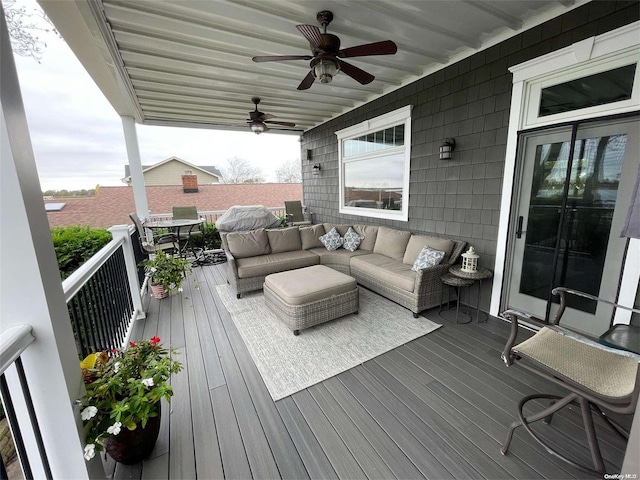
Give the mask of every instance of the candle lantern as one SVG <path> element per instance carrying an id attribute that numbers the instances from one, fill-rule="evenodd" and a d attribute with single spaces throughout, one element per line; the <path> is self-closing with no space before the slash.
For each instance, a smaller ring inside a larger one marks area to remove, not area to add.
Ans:
<path id="1" fill-rule="evenodd" d="M 466 272 L 476 272 L 477 270 L 479 255 L 476 254 L 474 248 L 471 246 L 468 251 L 462 254 L 462 266 L 461 271 Z"/>

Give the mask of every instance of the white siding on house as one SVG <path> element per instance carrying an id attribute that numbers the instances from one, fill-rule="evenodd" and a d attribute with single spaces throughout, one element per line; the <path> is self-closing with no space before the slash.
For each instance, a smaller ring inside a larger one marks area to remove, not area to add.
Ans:
<path id="1" fill-rule="evenodd" d="M 183 163 L 173 160 L 144 172 L 144 177 L 145 185 L 182 185 L 182 177 L 187 169 L 193 174 L 197 175 L 199 185 L 204 185 L 214 183 L 219 183 L 218 177 L 212 174 L 207 173 L 201 170 L 190 168 Z"/>

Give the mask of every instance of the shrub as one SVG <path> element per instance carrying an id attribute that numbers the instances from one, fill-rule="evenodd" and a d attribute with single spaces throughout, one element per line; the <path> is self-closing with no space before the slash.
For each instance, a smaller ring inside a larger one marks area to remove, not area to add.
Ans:
<path id="1" fill-rule="evenodd" d="M 198 235 L 193 237 L 193 243 L 195 247 L 199 248 L 203 248 L 206 250 L 210 250 L 217 249 L 221 248 L 221 240 L 216 224 L 208 222 L 204 222 L 203 226 L 204 234 L 203 236 Z"/>
<path id="2" fill-rule="evenodd" d="M 62 279 L 66 278 L 112 239 L 111 234 L 105 229 L 93 229 L 87 226 L 73 226 L 69 227 L 56 227 L 50 230 Z"/>

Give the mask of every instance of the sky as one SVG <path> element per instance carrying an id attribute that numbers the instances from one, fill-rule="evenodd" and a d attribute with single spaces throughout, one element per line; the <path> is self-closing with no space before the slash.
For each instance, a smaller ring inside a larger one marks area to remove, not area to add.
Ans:
<path id="1" fill-rule="evenodd" d="M 105 186 L 123 185 L 124 165 L 128 163 L 121 120 L 64 41 L 52 33 L 37 32 L 37 36 L 47 44 L 40 64 L 32 58 L 14 55 L 42 190 L 73 190 L 94 188 L 98 185 Z M 227 158 L 241 157 L 260 169 L 266 181 L 275 181 L 275 171 L 285 160 L 300 160 L 300 144 L 296 135 L 261 134 L 167 127 L 149 126 L 136 124 L 142 165 L 152 165 L 174 155 L 194 165 L 213 165 L 224 169 Z M 19 4 L 40 10 L 35 0 L 22 0 Z M 248 101 L 247 114 L 254 107 Z"/>

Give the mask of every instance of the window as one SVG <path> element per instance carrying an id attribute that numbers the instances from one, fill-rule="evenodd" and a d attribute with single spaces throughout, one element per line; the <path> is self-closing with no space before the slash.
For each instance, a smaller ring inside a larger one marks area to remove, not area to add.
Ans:
<path id="1" fill-rule="evenodd" d="M 407 221 L 408 215 L 411 133 L 411 105 L 336 132 L 339 144 L 340 174 L 340 213 Z"/>

